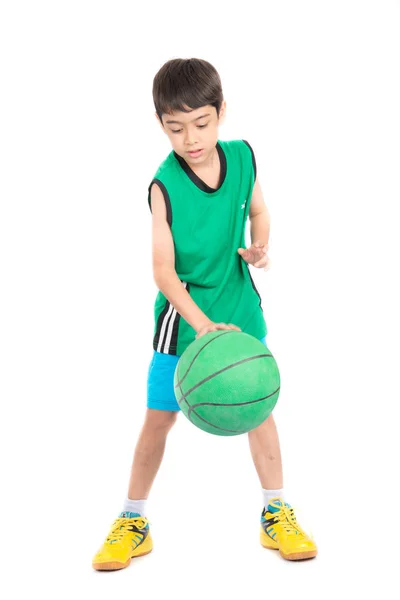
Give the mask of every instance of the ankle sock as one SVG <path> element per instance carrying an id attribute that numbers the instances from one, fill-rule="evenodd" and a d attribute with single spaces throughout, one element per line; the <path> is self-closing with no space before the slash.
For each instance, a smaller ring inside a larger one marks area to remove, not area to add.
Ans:
<path id="1" fill-rule="evenodd" d="M 283 487 L 282 489 L 278 489 L 268 490 L 262 489 L 263 496 L 264 502 L 264 506 L 265 510 L 268 506 L 269 502 L 272 498 L 279 496 L 283 499 L 284 492 Z"/>
<path id="2" fill-rule="evenodd" d="M 146 499 L 133 500 L 127 497 L 124 502 L 123 508 L 123 512 L 127 512 L 136 513 L 143 517 L 147 516 L 146 515 Z"/>

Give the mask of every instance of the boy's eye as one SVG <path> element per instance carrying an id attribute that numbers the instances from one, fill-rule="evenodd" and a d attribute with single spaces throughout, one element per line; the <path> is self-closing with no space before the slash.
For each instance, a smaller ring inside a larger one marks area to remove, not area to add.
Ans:
<path id="1" fill-rule="evenodd" d="M 204 124 L 206 125 L 198 125 L 197 127 L 201 129 L 207 127 L 208 124 Z M 171 130 L 173 134 L 174 133 L 179 133 L 183 130 L 181 129 L 179 130 Z"/>

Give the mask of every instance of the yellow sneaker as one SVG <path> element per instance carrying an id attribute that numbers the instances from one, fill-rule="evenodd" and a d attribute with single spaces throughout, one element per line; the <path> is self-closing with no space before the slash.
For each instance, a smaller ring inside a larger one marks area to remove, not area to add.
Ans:
<path id="1" fill-rule="evenodd" d="M 119 517 L 114 521 L 109 534 L 102 546 L 94 557 L 92 563 L 93 568 L 97 570 L 115 570 L 127 567 L 130 563 L 132 558 L 144 555 L 150 553 L 153 548 L 153 543 L 150 534 L 148 520 L 136 513 L 126 512 L 122 512 Z"/>
<path id="2" fill-rule="evenodd" d="M 294 513 L 294 509 L 281 498 L 277 497 L 270 500 L 268 507 L 262 511 L 260 540 L 262 545 L 267 548 L 280 550 L 279 551 L 283 558 L 290 560 L 301 560 L 315 557 L 317 554 L 317 548 L 314 542 L 301 528 L 297 522 Z"/>

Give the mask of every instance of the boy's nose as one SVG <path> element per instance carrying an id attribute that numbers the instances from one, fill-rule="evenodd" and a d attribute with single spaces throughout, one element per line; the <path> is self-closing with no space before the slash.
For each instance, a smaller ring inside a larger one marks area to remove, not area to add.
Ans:
<path id="1" fill-rule="evenodd" d="M 191 133 L 187 133 L 185 137 L 185 142 L 188 147 L 188 150 L 191 150 L 192 146 L 195 146 L 196 144 L 197 143 L 193 132 Z"/>

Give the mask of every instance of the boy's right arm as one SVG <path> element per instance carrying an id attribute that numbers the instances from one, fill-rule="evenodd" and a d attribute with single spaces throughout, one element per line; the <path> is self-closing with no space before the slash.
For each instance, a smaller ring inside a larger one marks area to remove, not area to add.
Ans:
<path id="1" fill-rule="evenodd" d="M 154 280 L 158 288 L 174 307 L 179 314 L 183 317 L 196 332 L 196 338 L 210 331 L 221 329 L 235 329 L 241 331 L 236 325 L 221 323 L 215 323 L 209 319 L 193 300 L 182 284 L 175 270 L 175 257 L 174 244 L 171 230 L 167 220 L 167 215 L 164 197 L 160 188 L 155 182 L 151 188 L 152 232 L 152 255 Z"/>

